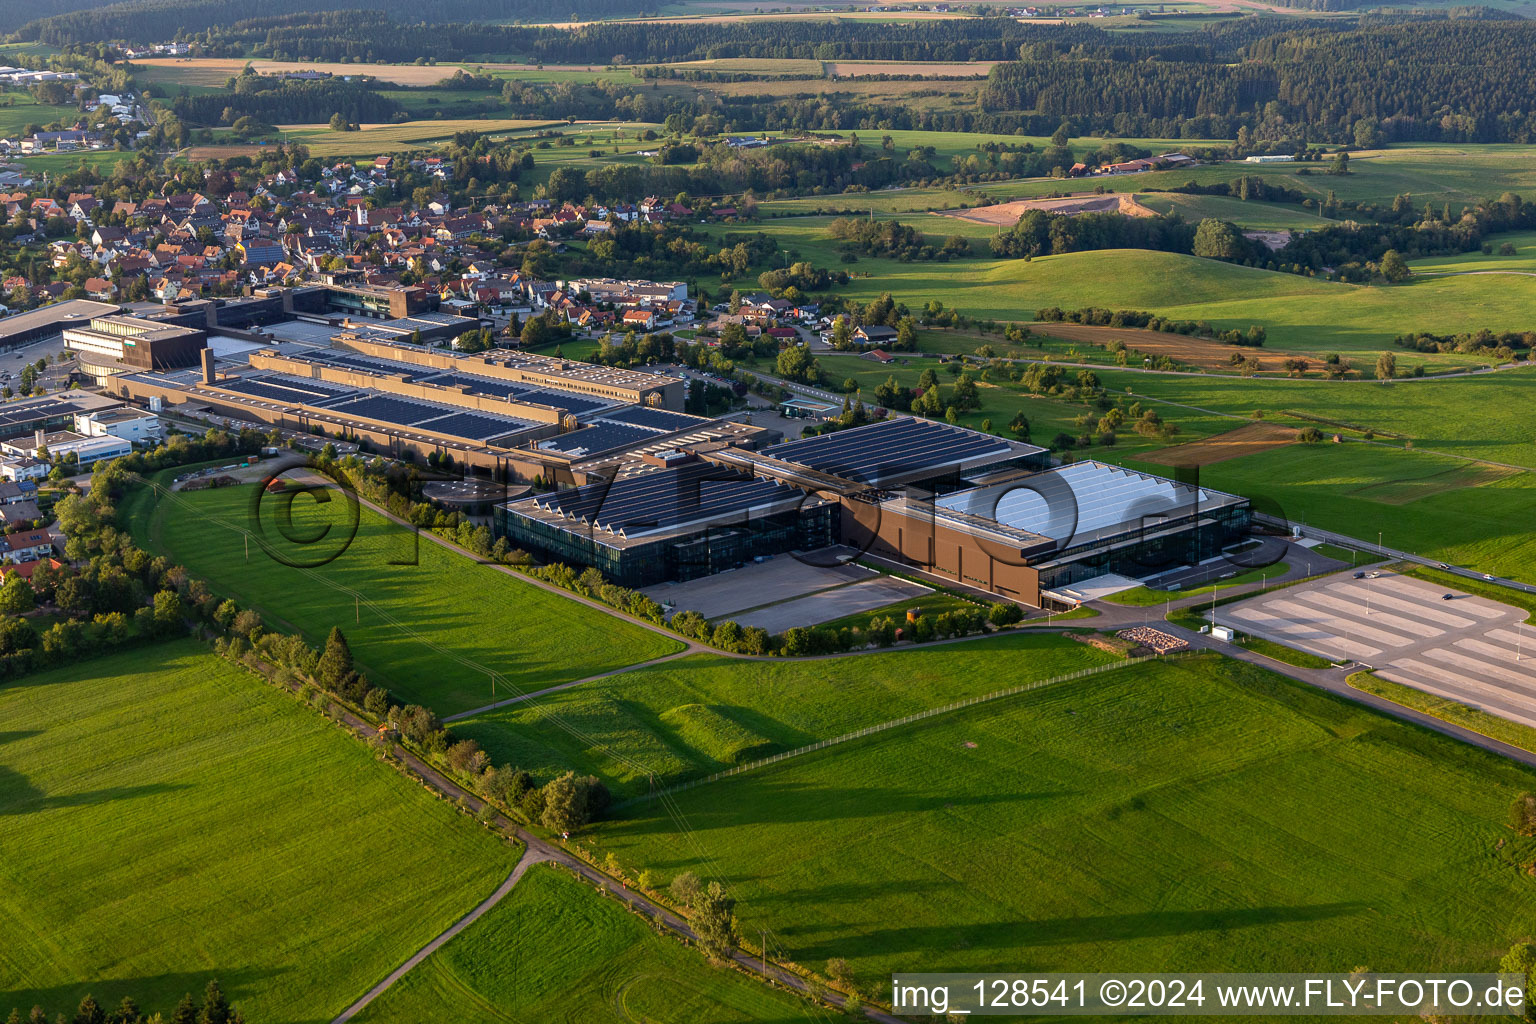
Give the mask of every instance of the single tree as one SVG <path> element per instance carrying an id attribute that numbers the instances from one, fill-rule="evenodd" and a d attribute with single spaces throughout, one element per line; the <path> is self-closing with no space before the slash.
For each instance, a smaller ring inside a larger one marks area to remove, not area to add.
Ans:
<path id="1" fill-rule="evenodd" d="M 702 890 L 700 881 L 694 873 L 686 871 L 674 877 L 668 888 L 671 898 L 685 908 L 691 910 Z"/>
<path id="2" fill-rule="evenodd" d="M 338 626 L 333 626 L 327 638 L 324 649 L 318 663 L 316 673 L 321 682 L 329 686 L 335 686 L 349 679 L 353 671 L 353 660 L 349 646 Z"/>
<path id="3" fill-rule="evenodd" d="M 1399 283 L 1409 278 L 1411 271 L 1401 255 L 1394 249 L 1389 249 L 1383 254 L 1380 264 L 1380 272 L 1387 281 L 1393 283 Z"/>
<path id="4" fill-rule="evenodd" d="M 210 979 L 206 985 L 203 1005 L 197 1017 L 197 1024 L 230 1024 L 232 1014 L 230 1006 L 216 979 Z"/>
<path id="5" fill-rule="evenodd" d="M 719 882 L 712 881 L 697 900 L 690 923 L 703 951 L 713 959 L 727 959 L 736 944 L 736 921 L 734 913 L 735 900 L 726 893 Z"/>
<path id="6" fill-rule="evenodd" d="M 579 828 L 588 821 L 587 795 L 582 784 L 573 773 L 568 771 L 543 787 L 544 804 L 541 816 L 542 825 L 554 832 L 567 833 Z"/>

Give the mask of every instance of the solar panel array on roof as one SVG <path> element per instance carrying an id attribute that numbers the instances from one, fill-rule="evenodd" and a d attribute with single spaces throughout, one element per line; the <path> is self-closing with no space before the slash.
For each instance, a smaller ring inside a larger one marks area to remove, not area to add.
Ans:
<path id="1" fill-rule="evenodd" d="M 409 399 L 373 393 L 365 393 L 356 397 L 329 404 L 324 407 L 333 412 L 403 425 L 414 425 L 445 414 L 449 410 L 444 407 L 429 405 Z"/>
<path id="2" fill-rule="evenodd" d="M 938 507 L 986 517 L 1005 525 L 1069 543 L 1144 526 L 1154 526 L 1161 518 L 1181 516 L 1241 500 L 1221 492 L 1196 488 L 1166 479 L 1089 461 L 1037 473 L 1012 482 L 948 495 L 934 502 Z"/>
<path id="3" fill-rule="evenodd" d="M 220 380 L 214 386 L 219 389 L 278 402 L 313 405 L 345 398 L 357 394 L 356 389 L 320 381 L 288 376 L 267 375 Z"/>
<path id="4" fill-rule="evenodd" d="M 715 518 L 740 516 L 737 522 L 744 522 L 750 509 L 774 502 L 801 498 L 800 492 L 771 481 L 761 480 L 705 463 L 693 463 L 679 468 L 540 496 L 534 501 L 541 509 L 581 520 L 598 529 L 629 534 Z"/>
<path id="5" fill-rule="evenodd" d="M 422 368 L 412 364 L 377 358 L 361 354 L 343 351 L 330 351 L 328 352 L 296 355 L 295 358 L 309 362 L 328 364 L 350 369 L 395 376 L 402 376 L 409 380 L 415 379 L 424 374 Z"/>
<path id="6" fill-rule="evenodd" d="M 438 373 L 420 378 L 418 382 L 456 388 L 467 387 L 478 393 L 507 398 L 511 400 L 555 407 L 577 415 L 612 406 L 612 401 L 486 376 L 455 371 Z"/>
<path id="7" fill-rule="evenodd" d="M 524 398 L 529 401 L 561 408 L 574 415 L 578 416 L 598 410 L 612 407 L 615 403 L 611 400 L 590 397 L 552 388 L 534 387 Z"/>
<path id="8" fill-rule="evenodd" d="M 525 385 L 498 379 L 458 373 L 439 373 L 421 379 L 420 383 L 429 384 L 447 388 L 468 388 L 477 393 L 506 398 L 518 398 L 533 390 Z"/>
<path id="9" fill-rule="evenodd" d="M 1020 450 L 1004 440 L 981 433 L 920 418 L 904 417 L 776 445 L 762 450 L 766 456 L 875 485 L 950 465 L 994 455 L 1001 460 Z"/>
<path id="10" fill-rule="evenodd" d="M 420 422 L 417 426 L 430 431 L 481 441 L 485 441 L 520 430 L 522 425 L 501 417 L 462 412 Z"/>
<path id="11" fill-rule="evenodd" d="M 44 402 L 30 403 L 19 409 L 9 410 L 0 409 L 0 426 L 10 426 L 35 422 L 74 414 L 76 410 L 74 403 L 61 400 L 52 400 Z"/>
<path id="12" fill-rule="evenodd" d="M 632 406 L 604 414 L 601 419 L 645 427 L 650 427 L 669 432 L 681 430 L 702 425 L 707 419 L 677 412 L 641 406 Z"/>
<path id="13" fill-rule="evenodd" d="M 538 447 L 542 450 L 556 451 L 572 455 L 590 455 L 638 444 L 656 436 L 656 431 L 624 424 L 600 423 L 595 425 L 582 428 L 557 437 L 539 442 Z"/>

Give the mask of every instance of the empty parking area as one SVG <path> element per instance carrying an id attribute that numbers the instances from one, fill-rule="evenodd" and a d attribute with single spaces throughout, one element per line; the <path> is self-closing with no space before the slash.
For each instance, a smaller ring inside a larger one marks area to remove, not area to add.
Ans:
<path id="1" fill-rule="evenodd" d="M 870 611 L 901 601 L 924 597 L 932 593 L 931 588 L 900 578 L 883 576 L 846 586 L 825 590 L 810 596 L 753 610 L 735 617 L 740 625 L 761 627 L 772 633 L 778 633 L 792 627 L 817 625 L 861 612 Z"/>
<path id="2" fill-rule="evenodd" d="M 670 604 L 677 610 L 694 610 L 711 619 L 747 609 L 790 600 L 876 576 L 875 571 L 856 564 L 835 564 L 849 553 L 844 549 L 832 548 L 799 556 L 783 554 L 761 563 L 752 563 L 737 569 L 686 582 L 663 584 L 643 589 L 645 594 L 661 604 Z"/>
<path id="3" fill-rule="evenodd" d="M 1526 610 L 1385 571 L 1376 578 L 1353 579 L 1343 574 L 1299 585 L 1239 603 L 1218 613 L 1218 621 L 1308 652 L 1343 661 L 1354 661 L 1373 667 L 1384 678 L 1536 727 L 1536 664 L 1531 643 L 1536 634 L 1525 628 Z"/>

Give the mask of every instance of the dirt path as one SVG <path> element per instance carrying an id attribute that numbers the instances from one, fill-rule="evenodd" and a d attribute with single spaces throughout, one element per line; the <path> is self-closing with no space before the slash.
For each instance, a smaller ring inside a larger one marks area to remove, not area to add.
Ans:
<path id="1" fill-rule="evenodd" d="M 334 1019 L 331 1024 L 344 1024 L 395 984 L 399 979 L 499 903 L 516 885 L 530 866 L 550 860 L 545 851 L 528 849 L 510 874 L 491 895 L 462 918 L 418 951 Z"/>

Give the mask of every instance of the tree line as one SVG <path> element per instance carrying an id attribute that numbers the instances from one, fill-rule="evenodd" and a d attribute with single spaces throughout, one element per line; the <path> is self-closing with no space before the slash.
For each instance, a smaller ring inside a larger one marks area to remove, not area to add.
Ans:
<path id="1" fill-rule="evenodd" d="M 244 1024 L 246 1019 L 239 1009 L 231 1005 L 216 979 L 210 979 L 205 988 L 201 1002 L 188 992 L 168 1016 L 155 1012 L 146 1014 L 131 995 L 125 995 L 115 1009 L 107 1010 L 89 993 L 82 998 L 72 1017 L 60 1012 L 50 1021 L 46 1008 L 35 1004 L 24 1018 L 18 1008 L 13 1007 L 4 1024 Z"/>
<path id="2" fill-rule="evenodd" d="M 1351 141 L 1357 120 L 1375 118 L 1386 141 L 1429 140 L 1469 142 L 1528 141 L 1536 135 L 1536 22 L 1433 19 L 1355 27 L 1344 32 L 1332 27 L 1282 31 L 1254 40 L 1243 48 L 1241 60 L 1169 60 L 1156 53 L 1136 60 L 1118 60 L 1090 51 L 1082 58 L 1032 56 L 992 68 L 980 100 L 984 109 L 1027 111 L 1074 119 L 1074 127 L 1147 127 L 1160 120 L 1215 115 L 1290 137 Z"/>

